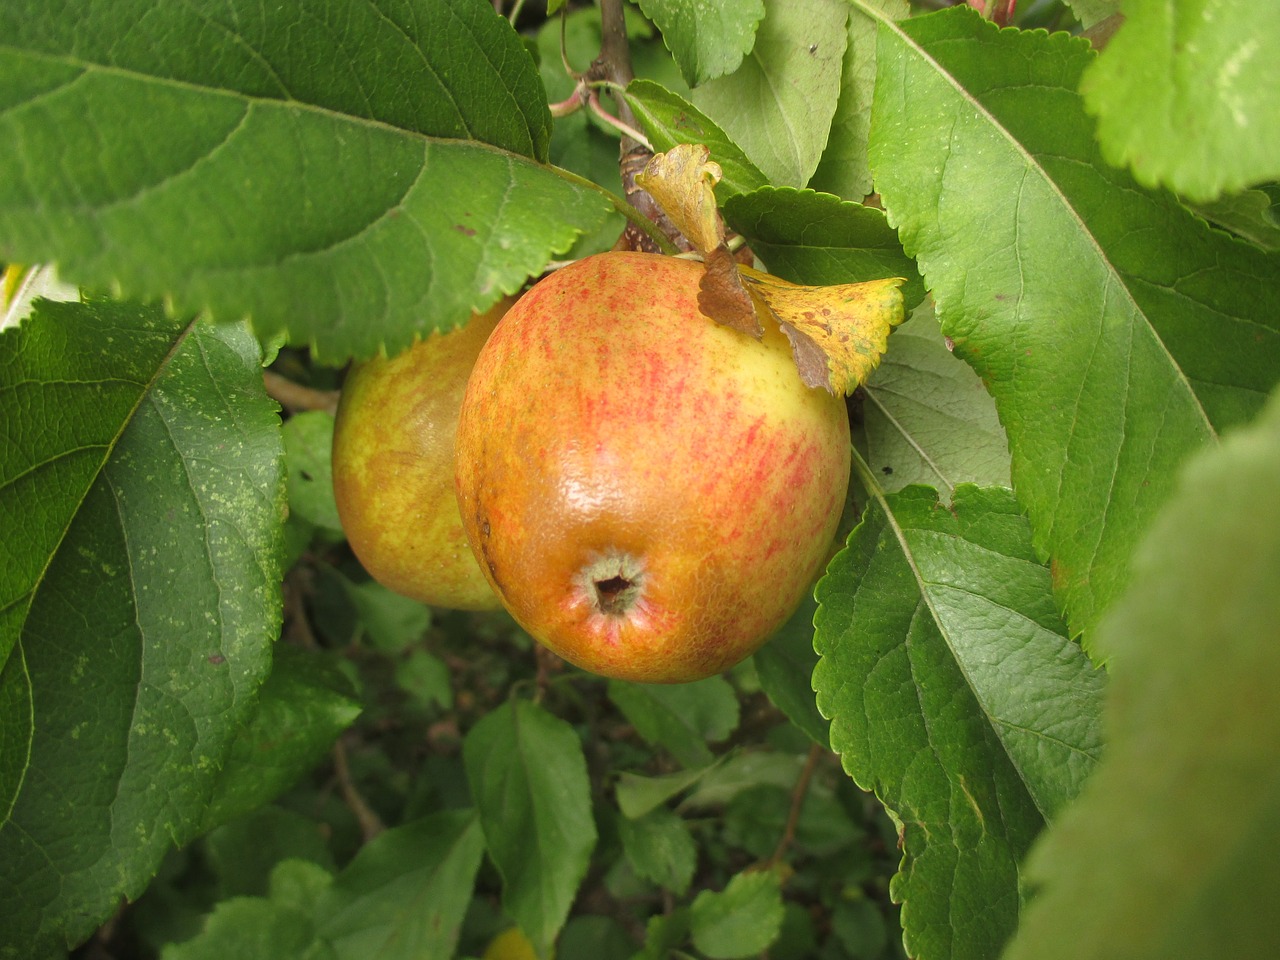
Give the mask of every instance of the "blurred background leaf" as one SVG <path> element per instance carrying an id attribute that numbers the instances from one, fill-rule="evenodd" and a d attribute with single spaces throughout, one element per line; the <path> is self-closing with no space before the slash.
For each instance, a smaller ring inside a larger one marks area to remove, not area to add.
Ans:
<path id="1" fill-rule="evenodd" d="M 1254 185 L 1280 179 L 1280 86 L 1274 65 L 1280 61 L 1280 16 L 1257 16 L 1257 5 L 1245 0 L 1125 0 L 1124 21 L 1082 79 L 1080 88 L 1090 112 L 1098 117 L 1098 138 L 1104 155 L 1111 164 L 1130 167 L 1136 179 L 1149 187 L 1164 186 L 1195 201 L 1209 201 Z"/>
<path id="2" fill-rule="evenodd" d="M 463 746 L 467 775 L 480 815 L 487 852 L 503 877 L 503 907 L 528 935 L 539 955 L 545 957 L 563 924 L 585 873 L 597 836 L 590 806 L 590 790 L 581 743 L 571 726 L 526 700 L 513 700 L 487 714 L 470 731 Z"/>

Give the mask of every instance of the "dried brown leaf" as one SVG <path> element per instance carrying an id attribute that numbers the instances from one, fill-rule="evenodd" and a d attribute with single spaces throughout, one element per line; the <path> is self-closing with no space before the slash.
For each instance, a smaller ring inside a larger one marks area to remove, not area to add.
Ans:
<path id="1" fill-rule="evenodd" d="M 698 304 L 703 314 L 715 321 L 759 339 L 763 336 L 763 328 L 757 313 L 757 303 L 743 281 L 733 254 L 722 244 L 707 255 L 705 262 L 706 270 L 700 285 Z"/>
<path id="2" fill-rule="evenodd" d="M 738 270 L 754 297 L 768 309 L 790 340 L 797 365 L 805 384 L 848 395 L 869 378 L 887 347 L 888 333 L 905 318 L 901 286 L 906 280 L 897 278 L 828 286 L 800 286 L 745 266 Z"/>
<path id="3" fill-rule="evenodd" d="M 716 206 L 714 187 L 723 176 L 719 165 L 709 159 L 709 148 L 700 144 L 679 144 L 667 152 L 654 155 L 635 179 L 644 190 L 648 192 L 699 253 L 708 256 L 724 243 L 725 229 Z"/>

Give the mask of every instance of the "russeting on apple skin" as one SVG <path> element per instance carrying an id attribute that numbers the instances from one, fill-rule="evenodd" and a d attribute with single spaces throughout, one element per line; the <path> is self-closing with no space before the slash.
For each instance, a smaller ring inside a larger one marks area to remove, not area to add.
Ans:
<path id="1" fill-rule="evenodd" d="M 459 609 L 495 609 L 500 606 L 472 553 L 463 530 L 454 493 L 454 440 L 461 403 L 474 360 L 510 302 L 506 299 L 459 330 L 433 334 L 392 358 L 376 358 L 353 368 L 344 383 L 336 420 L 332 452 L 333 484 L 340 519 L 352 550 L 373 578 L 394 591 L 430 605 Z"/>
<path id="2" fill-rule="evenodd" d="M 802 384 L 783 333 L 769 322 L 763 343 L 712 321 L 696 305 L 702 264 L 658 255 L 612 251 L 587 258 L 543 278 L 506 313 L 475 363 L 462 408 L 456 444 L 458 502 L 466 532 L 489 581 L 507 609 L 531 635 L 571 663 L 601 675 L 640 682 L 687 682 L 721 672 L 753 653 L 792 612 L 825 563 L 844 503 L 849 477 L 849 427 L 843 400 Z"/>

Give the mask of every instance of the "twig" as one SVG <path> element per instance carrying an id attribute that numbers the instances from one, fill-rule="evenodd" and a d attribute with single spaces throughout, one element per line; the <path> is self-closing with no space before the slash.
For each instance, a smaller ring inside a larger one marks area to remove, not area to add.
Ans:
<path id="1" fill-rule="evenodd" d="M 298 564 L 286 577 L 283 584 L 283 598 L 285 625 L 285 637 L 300 648 L 315 650 L 319 645 L 309 622 L 305 598 L 311 591 L 311 572 L 305 564 Z"/>
<path id="2" fill-rule="evenodd" d="M 319 390 L 299 384 L 271 370 L 265 370 L 263 374 L 264 382 L 268 395 L 278 402 L 282 407 L 291 412 L 314 410 L 322 410 L 332 413 L 336 412 L 339 395 L 338 391 Z"/>
<path id="3" fill-rule="evenodd" d="M 787 851 L 794 841 L 799 818 L 813 777 L 818 763 L 825 752 L 823 748 L 815 743 L 811 747 L 804 767 L 793 790 L 788 818 L 781 838 L 774 852 L 767 862 L 767 866 L 772 867 L 781 862 Z"/>
<path id="4" fill-rule="evenodd" d="M 690 244 L 648 194 L 635 183 L 635 175 L 643 170 L 652 152 L 644 143 L 627 133 L 624 127 L 634 132 L 640 127 L 638 121 L 621 93 L 634 77 L 626 29 L 623 0 L 601 0 L 602 41 L 600 54 L 590 67 L 585 78 L 590 83 L 604 83 L 615 101 L 617 123 L 623 132 L 620 145 L 620 169 L 626 200 L 647 219 L 656 224 L 670 244 L 657 244 L 646 233 L 629 222 L 619 243 L 625 249 L 672 253 L 677 251 L 662 248 L 673 244 L 680 250 L 690 250 Z"/>
<path id="5" fill-rule="evenodd" d="M 592 112 L 604 122 L 618 130 L 623 136 L 639 145 L 649 154 L 653 154 L 653 149 L 647 138 L 632 126 L 622 120 L 607 113 L 600 104 L 598 94 L 592 89 L 587 95 L 587 103 Z"/>
<path id="6" fill-rule="evenodd" d="M 333 761 L 339 788 L 345 802 L 355 816 L 365 842 L 370 842 L 386 829 L 378 814 L 368 804 L 355 786 L 350 773 L 345 745 L 341 738 L 334 745 L 332 752 Z"/>

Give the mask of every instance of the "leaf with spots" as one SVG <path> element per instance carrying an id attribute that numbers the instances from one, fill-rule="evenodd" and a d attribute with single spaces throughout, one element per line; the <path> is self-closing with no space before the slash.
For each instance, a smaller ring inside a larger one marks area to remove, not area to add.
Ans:
<path id="1" fill-rule="evenodd" d="M 1028 525 L 1010 491 L 960 484 L 948 509 L 929 488 L 913 487 L 886 496 L 860 457 L 855 457 L 862 484 L 873 495 L 863 519 L 818 586 L 815 644 L 820 660 L 812 678 L 819 710 L 831 720 L 830 741 L 851 777 L 865 789 L 874 790 L 898 824 L 903 858 L 889 892 L 900 903 L 907 953 L 921 959 L 994 957 L 1019 922 L 1021 861 L 1044 823 L 1076 796 L 1102 749 L 1099 723 L 1104 679 L 1067 635 L 1054 603 L 1048 570 L 1035 557 Z"/>
<path id="2" fill-rule="evenodd" d="M 101 302 L 83 304 L 40 301 L 31 317 L 0 335 L 0 657 L 0 888 L 0 958 L 40 956 L 82 940 L 126 898 L 139 896 L 170 848 L 197 835 L 238 732 L 253 714 L 256 692 L 268 673 L 280 622 L 279 569 L 284 502 L 282 441 L 275 406 L 264 393 L 259 346 L 243 326 L 169 320 L 159 308 Z"/>
<path id="3" fill-rule="evenodd" d="M 606 217 L 611 205 L 600 191 L 545 164 L 550 142 L 550 116 L 536 68 L 518 36 L 485 0 L 336 0 L 330 2 L 223 0 L 207 4 L 71 0 L 53 7 L 41 0 L 16 0 L 0 7 L 0 170 L 0 262 L 55 263 L 68 281 L 141 299 L 165 298 L 183 312 L 207 311 L 220 322 L 250 317 L 263 339 L 282 333 L 333 361 L 406 347 L 415 334 L 453 327 L 519 286 Z"/>
<path id="4" fill-rule="evenodd" d="M 828 286 L 801 286 L 744 266 L 740 269 L 751 295 L 777 322 L 790 341 L 802 379 L 809 387 L 819 387 L 833 393 L 850 394 L 867 379 L 886 350 L 889 331 L 904 320 L 902 277 Z"/>

